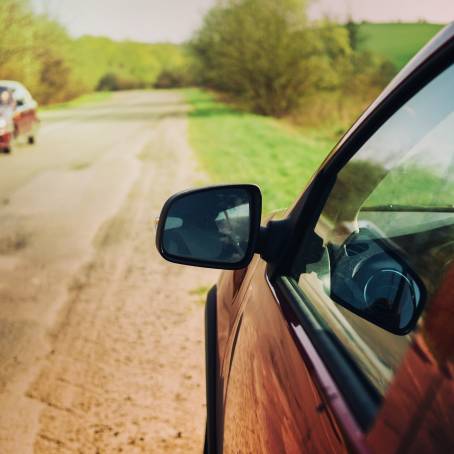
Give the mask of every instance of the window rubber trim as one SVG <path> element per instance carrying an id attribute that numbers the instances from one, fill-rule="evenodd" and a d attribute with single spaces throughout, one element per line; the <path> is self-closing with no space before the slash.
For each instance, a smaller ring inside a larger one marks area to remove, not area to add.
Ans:
<path id="1" fill-rule="evenodd" d="M 305 297 L 304 293 L 290 277 L 280 276 L 275 281 L 276 290 L 282 297 L 278 299 L 288 304 L 291 314 L 283 307 L 286 316 L 291 323 L 300 325 L 309 338 L 326 367 L 339 390 L 358 425 L 362 431 L 367 432 L 374 422 L 383 399 L 354 362 L 348 353 L 327 329 L 323 327 L 315 310 L 311 308 L 309 300 Z"/>

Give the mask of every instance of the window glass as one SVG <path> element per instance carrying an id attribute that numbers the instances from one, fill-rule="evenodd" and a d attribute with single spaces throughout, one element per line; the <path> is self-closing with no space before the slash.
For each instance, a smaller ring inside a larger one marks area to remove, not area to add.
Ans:
<path id="1" fill-rule="evenodd" d="M 20 101 L 24 103 L 30 103 L 32 99 L 31 95 L 25 87 L 21 85 L 18 85 L 14 87 L 13 91 L 13 95 L 16 100 L 16 101 Z"/>
<path id="2" fill-rule="evenodd" d="M 303 244 L 293 266 L 292 277 L 297 282 L 306 302 L 326 328 L 349 354 L 379 393 L 384 393 L 409 344 L 414 331 L 419 329 L 430 306 L 430 302 L 454 258 L 454 67 L 451 66 L 433 80 L 393 115 L 363 146 L 337 176 L 336 182 L 318 220 L 313 236 Z"/>

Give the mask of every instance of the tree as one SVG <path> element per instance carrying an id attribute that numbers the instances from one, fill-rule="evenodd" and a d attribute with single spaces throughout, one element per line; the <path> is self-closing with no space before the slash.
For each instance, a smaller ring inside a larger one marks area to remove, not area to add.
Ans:
<path id="1" fill-rule="evenodd" d="M 208 12 L 201 28 L 191 42 L 191 47 L 198 61 L 197 73 L 199 83 L 230 93 L 246 101 L 256 112 L 268 115 L 279 116 L 285 115 L 297 108 L 306 94 L 322 85 L 336 84 L 336 78 L 334 64 L 339 65 L 341 60 L 351 51 L 345 30 L 325 24 L 315 28 L 306 21 L 306 2 L 302 0 L 231 0 L 219 3 Z"/>
<path id="2" fill-rule="evenodd" d="M 20 57 L 30 50 L 32 44 L 29 32 L 33 20 L 33 16 L 28 9 L 28 2 L 25 0 L 1 0 L 0 5 L 0 27 L 2 31 L 0 41 L 0 60 L 3 66 L 7 65 L 15 58 Z"/>
<path id="3" fill-rule="evenodd" d="M 77 94 L 71 76 L 71 66 L 68 58 L 67 45 L 70 39 L 65 29 L 54 21 L 42 15 L 38 15 L 33 12 L 27 0 L 0 0 L 0 26 L 2 30 L 0 41 L 0 78 L 19 80 L 27 86 L 38 100 L 45 103 L 63 100 Z"/>
<path id="4" fill-rule="evenodd" d="M 350 16 L 345 26 L 348 34 L 350 46 L 354 51 L 358 51 L 362 42 L 365 41 L 361 33 L 360 26 L 357 22 L 354 22 Z"/>

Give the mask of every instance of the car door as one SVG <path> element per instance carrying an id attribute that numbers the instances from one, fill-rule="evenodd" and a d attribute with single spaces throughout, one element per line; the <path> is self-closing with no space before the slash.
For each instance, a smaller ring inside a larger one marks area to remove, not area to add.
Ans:
<path id="1" fill-rule="evenodd" d="M 273 238 L 282 251 L 270 264 L 260 261 L 252 278 L 245 283 L 238 293 L 236 302 L 240 307 L 222 364 L 223 408 L 219 449 L 225 452 L 448 452 L 454 448 L 454 441 L 450 425 L 453 418 L 453 353 L 452 346 L 454 255 L 454 79 L 452 39 L 407 78 L 402 78 L 374 106 L 370 114 L 344 139 L 284 221 L 282 238 Z"/>
<path id="2" fill-rule="evenodd" d="M 33 99 L 28 91 L 22 86 L 17 86 L 14 91 L 14 97 L 16 101 L 15 121 L 16 127 L 16 133 L 19 135 L 26 135 L 32 132 L 32 130 L 35 120 L 35 115 L 36 103 Z"/>

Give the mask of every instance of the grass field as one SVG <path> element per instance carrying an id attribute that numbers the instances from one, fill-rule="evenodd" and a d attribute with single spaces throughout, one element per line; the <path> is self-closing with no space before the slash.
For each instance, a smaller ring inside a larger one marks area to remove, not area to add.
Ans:
<path id="1" fill-rule="evenodd" d="M 103 101 L 108 99 L 112 96 L 112 92 L 103 91 L 99 92 L 95 92 L 83 95 L 69 101 L 63 103 L 59 103 L 53 104 L 47 106 L 43 106 L 39 109 L 43 111 L 59 109 L 72 108 L 81 106 L 92 103 L 97 102 Z"/>
<path id="2" fill-rule="evenodd" d="M 438 24 L 420 23 L 365 23 L 360 25 L 360 36 L 362 37 L 361 48 L 369 50 L 385 56 L 395 65 L 397 69 L 401 69 L 417 52 L 421 48 L 444 26 Z"/>
<path id="3" fill-rule="evenodd" d="M 201 165 L 215 183 L 228 182 L 246 182 L 258 184 L 261 188 L 264 200 L 264 211 L 287 207 L 304 188 L 308 180 L 334 145 L 334 141 L 321 132 L 309 131 L 305 134 L 291 129 L 286 125 L 274 119 L 236 110 L 225 104 L 215 100 L 212 94 L 196 89 L 184 90 L 185 97 L 193 109 L 189 116 L 189 139 Z"/>

